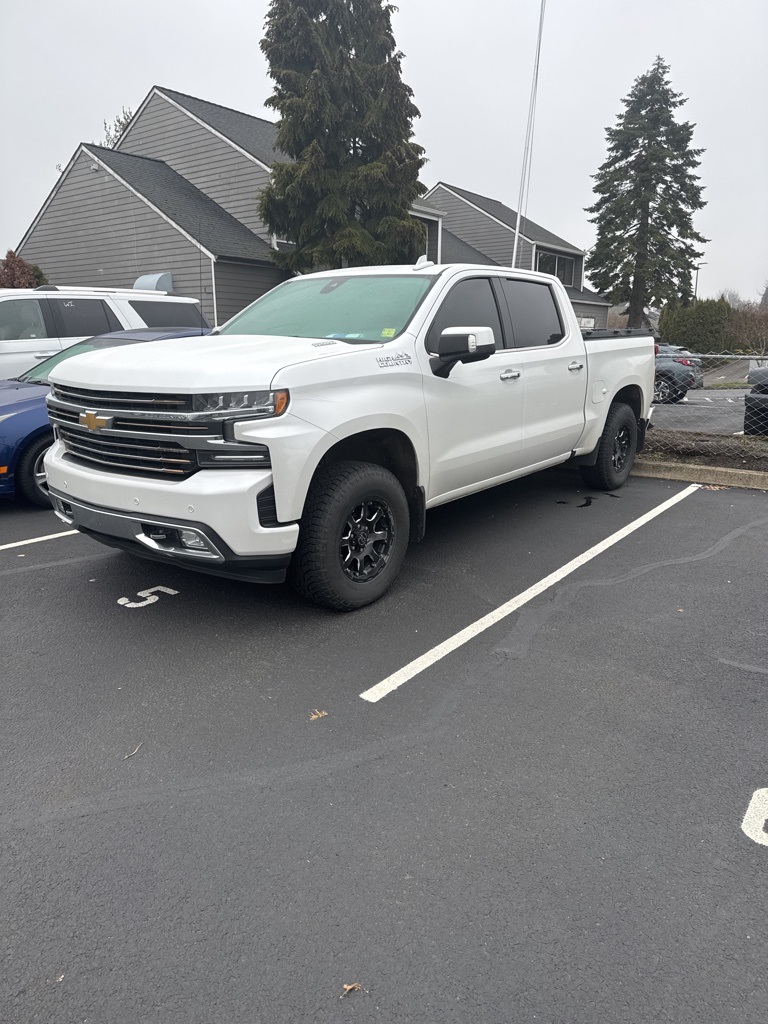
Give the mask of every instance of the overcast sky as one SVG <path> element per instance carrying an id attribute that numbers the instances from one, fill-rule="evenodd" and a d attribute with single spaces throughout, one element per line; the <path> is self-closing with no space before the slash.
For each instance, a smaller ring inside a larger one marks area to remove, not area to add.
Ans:
<path id="1" fill-rule="evenodd" d="M 709 238 L 698 280 L 699 296 L 713 296 L 728 288 L 756 300 L 768 281 L 768 131 L 764 109 L 768 92 L 768 0 L 547 0 L 528 214 L 532 219 L 580 247 L 590 247 L 595 237 L 583 208 L 593 202 L 591 177 L 605 156 L 605 127 L 612 125 L 635 78 L 648 70 L 658 53 L 670 64 L 672 85 L 690 99 L 677 116 L 695 123 L 694 145 L 705 149 L 700 170 L 708 206 L 695 217 L 696 228 Z M 268 0 L 36 0 L 32 6 L 0 0 L 0 33 L 3 39 L 2 159 L 0 163 L 0 248 L 16 246 L 57 179 L 56 164 L 66 165 L 80 141 L 102 141 L 102 120 L 114 118 L 123 104 L 135 110 L 154 83 L 274 120 L 263 104 L 272 88 L 259 47 Z M 397 43 L 406 56 L 403 72 L 421 112 L 415 134 L 430 158 L 421 178 L 429 187 L 440 179 L 516 206 L 540 0 L 401 0 L 394 22 Z"/>

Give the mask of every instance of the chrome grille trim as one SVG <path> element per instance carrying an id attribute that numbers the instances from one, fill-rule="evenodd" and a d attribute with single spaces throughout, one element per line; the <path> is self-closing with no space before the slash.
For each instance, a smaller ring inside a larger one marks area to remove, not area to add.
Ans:
<path id="1" fill-rule="evenodd" d="M 110 408 L 115 407 L 123 411 L 147 411 L 157 413 L 157 411 L 192 412 L 192 395 L 133 392 L 121 392 L 83 389 L 59 384 L 52 384 L 51 396 L 67 402 L 88 407 Z"/>
<path id="2" fill-rule="evenodd" d="M 99 463 L 117 470 L 154 475 L 188 476 L 199 468 L 194 453 L 180 444 L 147 440 L 142 443 L 126 443 L 123 439 L 115 440 L 97 436 L 87 431 L 73 430 L 58 424 L 59 437 L 67 453 L 76 458 Z"/>

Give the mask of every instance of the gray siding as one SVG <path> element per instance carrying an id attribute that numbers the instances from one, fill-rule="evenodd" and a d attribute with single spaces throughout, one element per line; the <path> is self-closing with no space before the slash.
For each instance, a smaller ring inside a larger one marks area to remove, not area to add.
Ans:
<path id="1" fill-rule="evenodd" d="M 122 152 L 162 160 L 258 235 L 269 240 L 269 233 L 258 215 L 257 206 L 258 197 L 269 180 L 269 172 L 265 170 L 159 95 L 154 95 L 136 120 L 134 125 L 117 148 Z"/>
<path id="2" fill-rule="evenodd" d="M 280 269 L 217 261 L 215 265 L 215 274 L 218 323 L 222 324 L 266 292 L 292 275 Z"/>
<path id="3" fill-rule="evenodd" d="M 428 201 L 444 212 L 443 226 L 461 239 L 501 265 L 510 267 L 514 245 L 514 230 L 502 225 L 484 213 L 476 209 L 441 186 L 437 186 L 435 190 L 428 195 Z M 530 243 L 521 239 L 519 243 L 516 264 L 520 268 L 531 269 L 532 247 Z"/>
<path id="4" fill-rule="evenodd" d="M 594 329 L 603 329 L 607 327 L 608 311 L 610 307 L 606 306 L 591 305 L 573 302 L 572 306 L 577 317 L 594 318 L 595 322 Z"/>
<path id="5" fill-rule="evenodd" d="M 97 287 L 130 288 L 140 274 L 164 271 L 173 273 L 174 294 L 199 298 L 202 284 L 202 304 L 205 314 L 212 323 L 213 307 L 211 261 L 190 241 L 105 170 L 90 170 L 94 160 L 81 153 L 20 251 L 25 259 L 40 266 L 51 284 Z"/>

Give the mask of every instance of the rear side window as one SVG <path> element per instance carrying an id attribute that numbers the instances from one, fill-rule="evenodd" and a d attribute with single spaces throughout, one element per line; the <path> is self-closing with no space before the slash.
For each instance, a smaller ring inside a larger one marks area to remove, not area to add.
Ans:
<path id="1" fill-rule="evenodd" d="M 49 298 L 60 337 L 64 338 L 75 337 L 88 337 L 107 333 L 114 329 L 115 319 L 102 300 L 90 298 Z"/>
<path id="2" fill-rule="evenodd" d="M 209 326 L 202 314 L 198 305 L 191 302 L 170 302 L 147 300 L 129 300 L 129 304 L 149 328 L 205 328 Z"/>
<path id="3" fill-rule="evenodd" d="M 558 343 L 564 336 L 564 330 L 553 294 L 548 285 L 531 281 L 503 279 L 501 284 L 509 309 L 513 330 L 515 346 L 523 348 L 544 346 Z"/>
<path id="4" fill-rule="evenodd" d="M 37 299 L 26 298 L 12 299 L 0 302 L 0 341 L 13 340 L 26 340 L 43 339 L 49 337 L 45 324 L 40 304 Z"/>
<path id="5" fill-rule="evenodd" d="M 437 343 L 443 330 L 452 327 L 489 327 L 493 329 L 497 349 L 503 347 L 503 337 L 500 318 L 490 280 L 486 278 L 474 278 L 461 281 L 451 289 L 440 307 L 428 333 L 427 347 L 430 351 L 437 349 Z"/>

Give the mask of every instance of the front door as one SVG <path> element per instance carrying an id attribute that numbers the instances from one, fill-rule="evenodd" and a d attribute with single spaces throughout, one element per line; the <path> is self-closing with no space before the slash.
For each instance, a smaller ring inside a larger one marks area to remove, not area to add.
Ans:
<path id="1" fill-rule="evenodd" d="M 432 342 L 447 327 L 491 327 L 496 341 L 496 351 L 484 361 L 454 365 L 448 378 L 437 377 L 429 368 L 429 355 L 423 351 L 419 354 L 424 367 L 424 387 L 429 438 L 431 469 L 427 500 L 433 504 L 509 474 L 519 467 L 523 419 L 523 384 L 514 360 L 516 352 L 505 347 L 505 337 L 494 291 L 488 276 L 460 279 L 445 296 L 428 330 L 427 345 L 434 350 Z"/>

